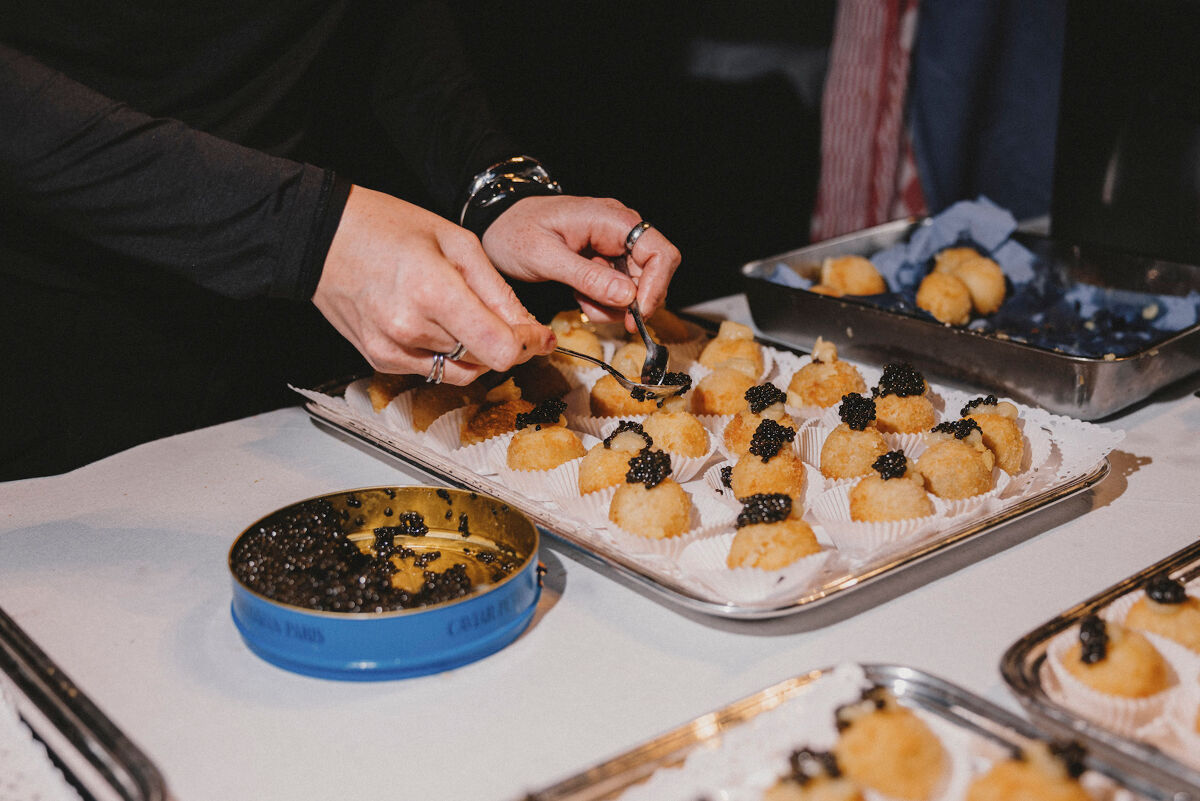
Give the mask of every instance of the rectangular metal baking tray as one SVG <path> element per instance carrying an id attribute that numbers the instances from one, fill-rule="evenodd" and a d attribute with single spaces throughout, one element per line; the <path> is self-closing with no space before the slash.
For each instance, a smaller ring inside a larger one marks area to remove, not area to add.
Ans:
<path id="1" fill-rule="evenodd" d="M 1127 758 L 1150 766 L 1200 798 L 1200 772 L 1183 764 L 1154 746 L 1121 736 L 1082 717 L 1053 701 L 1045 691 L 1040 678 L 1049 643 L 1061 632 L 1076 624 L 1085 616 L 1107 606 L 1120 597 L 1141 587 L 1148 578 L 1164 571 L 1173 577 L 1191 580 L 1200 574 L 1200 541 L 1134 574 L 1063 612 L 1018 640 L 1006 652 L 1000 665 L 1003 677 L 1032 719 L 1048 731 L 1075 738 L 1086 744 L 1096 744 L 1123 755 Z"/>
<path id="2" fill-rule="evenodd" d="M 718 742 L 722 734 L 808 690 L 809 686 L 828 671 L 818 670 L 780 682 L 751 696 L 704 715 L 635 748 L 555 784 L 524 796 L 522 801 L 611 801 L 658 769 L 678 764 L 695 748 Z M 863 665 L 867 681 L 890 690 L 903 704 L 942 718 L 954 726 L 1005 746 L 1020 746 L 1033 739 L 1046 739 L 1046 734 L 1019 717 L 951 683 L 914 668 L 893 665 Z M 1195 801 L 1200 797 L 1192 787 L 1183 788 L 1150 765 L 1128 760 L 1123 754 L 1101 747 L 1089 748 L 1084 760 L 1085 768 L 1107 776 L 1123 788 L 1151 801 Z"/>
<path id="3" fill-rule="evenodd" d="M 868 256 L 906 240 L 919 221 L 900 220 L 743 265 L 742 274 L 753 319 L 765 336 L 808 349 L 819 335 L 834 339 L 842 355 L 874 364 L 903 360 L 919 363 L 927 375 L 949 384 L 986 389 L 1056 413 L 1087 420 L 1103 419 L 1151 396 L 1159 390 L 1200 370 L 1200 323 L 1143 350 L 1111 360 L 1070 355 L 882 309 L 865 300 L 825 296 L 771 282 L 765 277 L 779 262 L 810 278 L 824 259 L 842 255 Z M 1014 238 L 1070 277 L 1102 286 L 1176 295 L 1200 287 L 1200 268 L 1097 248 L 1068 245 L 1044 236 L 1017 232 Z"/>
<path id="4" fill-rule="evenodd" d="M 166 801 L 168 794 L 163 778 L 156 767 L 95 705 L 4 611 L 0 609 L 0 670 L 10 679 L 18 694 L 16 701 L 18 714 L 34 734 L 46 747 L 51 758 L 67 780 L 85 799 L 133 801 Z"/>
<path id="5" fill-rule="evenodd" d="M 610 572 L 661 599 L 693 611 L 724 618 L 748 620 L 777 618 L 809 612 L 861 592 L 866 588 L 929 561 L 942 558 L 971 541 L 1086 490 L 1102 480 L 1110 469 L 1106 458 L 1090 473 L 1046 490 L 990 516 L 970 521 L 936 539 L 868 564 L 850 574 L 844 574 L 788 603 L 759 606 L 715 602 L 696 595 L 690 588 L 649 571 L 617 549 L 593 544 L 582 525 L 555 515 L 542 504 L 525 497 L 492 477 L 482 476 L 410 441 L 399 439 L 365 425 L 345 410 L 317 402 L 310 397 L 304 406 L 314 421 L 342 438 L 415 467 L 434 478 L 455 486 L 489 494 L 524 512 L 549 536 L 572 547 L 575 554 L 602 572 Z M 347 381 L 316 388 L 325 395 L 341 396 Z"/>

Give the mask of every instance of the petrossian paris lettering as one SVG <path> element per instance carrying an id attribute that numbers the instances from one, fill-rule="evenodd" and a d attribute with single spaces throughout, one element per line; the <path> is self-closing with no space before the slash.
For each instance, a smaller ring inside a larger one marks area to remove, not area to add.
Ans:
<path id="1" fill-rule="evenodd" d="M 447 633 L 452 636 L 467 633 L 501 620 L 512 617 L 515 611 L 513 600 L 509 598 L 504 598 L 497 603 L 473 610 L 469 613 L 450 620 L 447 625 Z"/>

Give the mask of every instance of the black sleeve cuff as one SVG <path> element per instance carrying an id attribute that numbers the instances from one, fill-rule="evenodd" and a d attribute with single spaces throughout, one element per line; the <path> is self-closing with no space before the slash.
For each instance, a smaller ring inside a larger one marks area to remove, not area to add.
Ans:
<path id="1" fill-rule="evenodd" d="M 350 181 L 331 171 L 326 171 L 319 196 L 309 245 L 302 259 L 297 273 L 294 294 L 287 293 L 296 299 L 309 300 L 314 295 L 322 274 L 324 263 L 340 222 L 352 185 Z"/>

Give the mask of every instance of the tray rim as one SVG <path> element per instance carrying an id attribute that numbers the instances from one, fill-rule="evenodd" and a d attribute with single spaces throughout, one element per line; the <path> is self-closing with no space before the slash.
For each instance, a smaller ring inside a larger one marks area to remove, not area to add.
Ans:
<path id="1" fill-rule="evenodd" d="M 169 794 L 163 777 L 157 766 L 93 702 L 4 610 L 0 607 L 0 668 L 21 695 L 16 700 L 18 714 L 57 761 L 68 783 L 77 783 L 97 798 L 119 798 L 125 801 L 167 801 Z"/>
<path id="2" fill-rule="evenodd" d="M 724 730 L 743 724 L 805 692 L 811 684 L 837 668 L 827 666 L 785 679 L 757 692 L 700 715 L 687 722 L 557 782 L 522 796 L 521 801 L 570 801 L 582 792 L 591 791 L 580 801 L 604 799 L 650 776 L 654 770 L 682 757 L 689 750 L 719 736 Z M 858 663 L 868 681 L 877 686 L 886 686 L 898 696 L 942 703 L 948 711 L 960 711 L 1005 728 L 1025 739 L 1049 739 L 1048 733 L 1031 722 L 957 684 L 920 669 L 889 663 Z M 1085 765 L 1153 801 L 1195 801 L 1200 795 L 1181 792 L 1163 784 L 1164 777 L 1136 762 L 1131 763 L 1102 748 L 1087 750 Z M 999 740 L 998 735 L 973 721 L 964 721 L 964 728 L 972 728 L 977 734 Z M 918 708 L 940 714 L 918 703 Z"/>
<path id="3" fill-rule="evenodd" d="M 1000 663 L 1001 673 L 1010 691 L 1032 718 L 1048 729 L 1073 736 L 1122 754 L 1131 759 L 1155 764 L 1181 782 L 1185 782 L 1200 799 L 1200 771 L 1185 765 L 1152 745 L 1119 735 L 1086 719 L 1053 702 L 1044 691 L 1039 676 L 1045 657 L 1045 648 L 1056 635 L 1069 628 L 1086 615 L 1107 606 L 1120 597 L 1139 588 L 1150 576 L 1162 571 L 1175 572 L 1188 565 L 1200 568 L 1200 541 L 1197 541 L 1138 571 L 1065 610 L 1024 635 L 1007 648 Z"/>
<path id="4" fill-rule="evenodd" d="M 830 588 L 823 588 L 788 603 L 758 606 L 715 602 L 701 598 L 669 579 L 645 572 L 639 564 L 612 548 L 598 549 L 571 531 L 582 526 L 574 524 L 566 526 L 538 502 L 415 444 L 395 438 L 383 438 L 348 415 L 307 398 L 304 407 L 315 422 L 416 468 L 435 479 L 453 486 L 492 494 L 530 517 L 548 536 L 571 547 L 593 566 L 614 572 L 660 598 L 694 612 L 731 620 L 765 620 L 805 613 L 952 550 L 1000 528 L 1090 489 L 1106 477 L 1111 467 L 1106 456 L 1090 472 L 1048 489 L 991 515 L 965 524 L 957 529 L 842 580 Z M 351 378 L 323 384 L 315 390 L 327 394 L 348 384 Z"/>

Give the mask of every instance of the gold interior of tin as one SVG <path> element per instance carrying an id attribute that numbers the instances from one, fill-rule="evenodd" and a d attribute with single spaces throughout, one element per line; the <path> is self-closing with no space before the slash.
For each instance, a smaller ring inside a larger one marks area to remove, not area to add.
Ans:
<path id="1" fill-rule="evenodd" d="M 429 530 L 424 536 L 395 536 L 395 546 L 410 549 L 419 556 L 439 552 L 440 558 L 425 565 L 414 559 L 391 559 L 397 568 L 392 585 L 415 593 L 423 584 L 425 571 L 441 572 L 457 563 L 463 563 L 476 589 L 469 597 L 520 572 L 537 553 L 538 533 L 532 522 L 520 511 L 493 497 L 468 490 L 419 486 L 407 487 L 369 487 L 314 497 L 280 509 L 249 526 L 231 547 L 229 559 L 231 570 L 240 540 L 271 517 L 281 514 L 314 500 L 327 500 L 339 514 L 344 512 L 346 537 L 364 552 L 373 553 L 377 528 L 397 526 L 401 515 L 411 511 L 420 514 Z M 475 557 L 481 553 L 489 553 L 513 566 L 500 580 Z M 392 611 L 396 613 L 419 611 L 442 603 Z M 305 609 L 316 614 L 356 614 Z M 468 533 L 465 537 L 461 528 L 464 515 Z M 273 604 L 282 602 L 268 598 Z"/>

